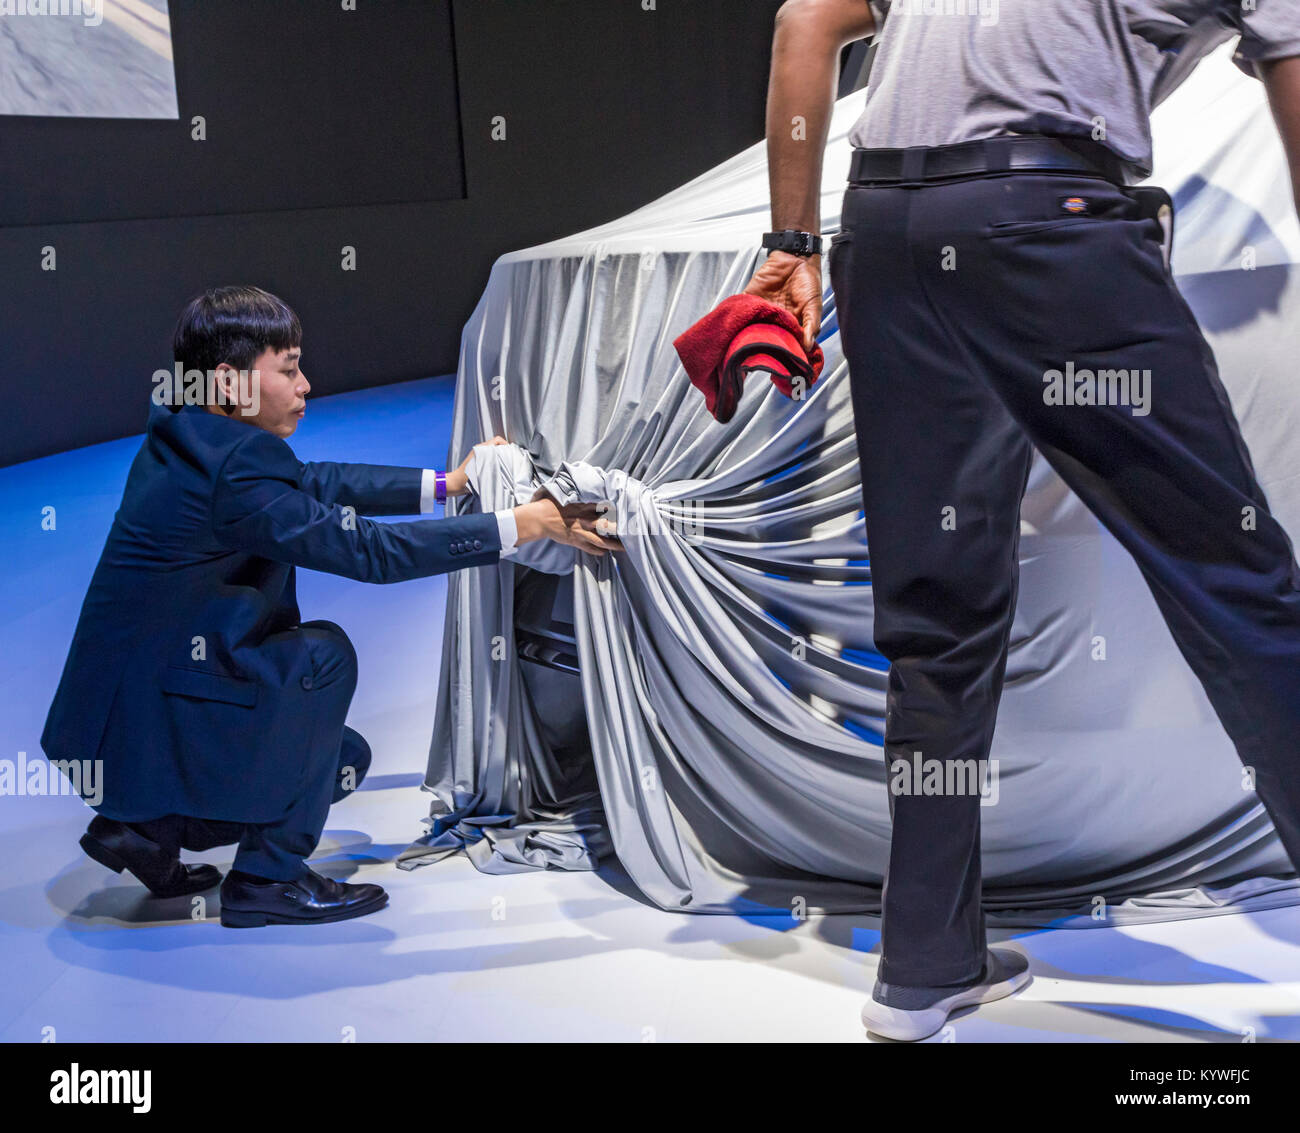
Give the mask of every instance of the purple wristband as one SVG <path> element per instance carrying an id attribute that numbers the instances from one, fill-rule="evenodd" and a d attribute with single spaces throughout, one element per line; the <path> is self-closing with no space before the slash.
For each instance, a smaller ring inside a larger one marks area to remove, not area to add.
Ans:
<path id="1" fill-rule="evenodd" d="M 445 502 L 447 494 L 446 487 L 446 473 L 441 471 L 435 471 L 435 497 L 437 502 Z"/>

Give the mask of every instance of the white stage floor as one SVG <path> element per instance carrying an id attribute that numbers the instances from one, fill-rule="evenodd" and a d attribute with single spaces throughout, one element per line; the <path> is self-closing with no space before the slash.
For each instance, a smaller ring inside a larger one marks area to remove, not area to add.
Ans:
<path id="1" fill-rule="evenodd" d="M 407 874 L 387 862 L 410 834 L 415 789 L 380 757 L 377 773 L 393 781 L 336 807 L 316 862 L 324 872 L 384 884 L 391 893 L 389 908 L 367 918 L 333 925 L 238 931 L 189 920 L 189 903 L 141 900 L 142 891 L 78 855 L 82 816 L 71 804 L 59 821 L 3 836 L 13 881 L 0 893 L 1 947 L 9 978 L 0 989 L 0 1039 L 38 1042 L 48 1026 L 60 1041 L 341 1041 L 351 1027 L 356 1041 L 863 1041 L 857 1013 L 875 975 L 878 921 L 847 915 L 803 922 L 663 913 L 634 898 L 620 873 L 486 876 L 459 857 Z M 1035 981 L 1023 994 L 954 1020 L 949 1038 L 964 1042 L 1220 1042 L 1300 1040 L 1300 914 L 1282 909 L 1125 929 L 1061 930 L 1016 935 L 1014 942 L 1030 956 Z M 230 855 L 215 851 L 202 858 L 225 865 Z"/>
<path id="2" fill-rule="evenodd" d="M 439 578 L 381 588 L 303 573 L 299 587 L 304 616 L 330 618 L 348 629 L 357 645 L 362 673 L 349 722 L 370 739 L 376 760 L 362 791 L 333 810 L 314 866 L 334 876 L 382 883 L 391 893 L 389 908 L 360 920 L 307 928 L 223 929 L 215 920 L 216 893 L 209 894 L 208 920 L 192 920 L 190 903 L 145 900 L 145 890 L 84 858 L 76 844 L 91 813 L 76 797 L 0 797 L 0 963 L 0 1039 L 7 1041 L 360 1041 L 865 1041 L 857 1012 L 875 977 L 879 923 L 874 918 L 846 916 L 793 920 L 665 913 L 644 902 L 612 861 L 600 874 L 483 875 L 462 857 L 403 873 L 391 861 L 420 832 L 429 797 L 419 791 L 431 728 L 445 586 Z M 1128 928 L 1020 932 L 1010 939 L 1030 957 L 1035 982 L 1019 996 L 959 1017 L 932 1042 L 1183 1042 L 1300 1041 L 1300 907 Z M 5 583 L 10 599 L 0 613 L 0 707 L 9 726 L 3 759 L 39 753 L 39 735 L 80 603 L 137 441 L 123 441 L 0 471 L 7 507 Z M 442 378 L 316 402 L 294 446 L 304 457 L 442 464 L 452 383 Z M 40 531 L 41 507 L 59 507 L 58 532 Z M 226 867 L 229 849 L 199 856 Z"/>

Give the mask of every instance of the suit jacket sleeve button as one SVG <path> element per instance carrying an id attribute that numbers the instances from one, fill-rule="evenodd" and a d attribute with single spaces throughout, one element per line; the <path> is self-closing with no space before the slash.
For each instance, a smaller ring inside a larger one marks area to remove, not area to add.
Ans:
<path id="1" fill-rule="evenodd" d="M 313 687 L 313 680 L 311 676 L 303 676 L 300 682 L 303 689 L 310 691 Z"/>
<path id="2" fill-rule="evenodd" d="M 482 548 L 482 542 L 478 539 L 474 539 L 474 547 L 477 551 Z"/>

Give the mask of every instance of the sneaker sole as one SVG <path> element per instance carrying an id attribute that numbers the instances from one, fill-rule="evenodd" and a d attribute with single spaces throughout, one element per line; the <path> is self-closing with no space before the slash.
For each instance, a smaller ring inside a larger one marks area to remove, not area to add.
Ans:
<path id="1" fill-rule="evenodd" d="M 1032 982 L 1032 973 L 1027 969 L 1012 977 L 994 984 L 978 984 L 939 1001 L 929 1008 L 918 1010 L 907 1010 L 889 1007 L 870 999 L 862 1009 L 861 1018 L 868 1031 L 875 1035 L 899 1041 L 917 1041 L 935 1034 L 943 1027 L 952 1012 L 963 1007 L 991 1002 L 1008 997 Z"/>

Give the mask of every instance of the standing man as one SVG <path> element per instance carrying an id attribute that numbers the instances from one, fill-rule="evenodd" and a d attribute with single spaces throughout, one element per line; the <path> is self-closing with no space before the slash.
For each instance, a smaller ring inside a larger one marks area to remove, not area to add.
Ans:
<path id="1" fill-rule="evenodd" d="M 891 661 L 885 736 L 893 827 L 879 975 L 862 1017 L 873 1033 L 913 1041 L 938 1031 L 954 1008 L 1008 996 L 1029 982 L 1026 960 L 1012 950 L 987 948 L 981 907 L 979 794 L 900 793 L 891 784 L 916 753 L 946 762 L 988 759 L 1016 599 L 1020 502 L 1034 445 L 1138 562 L 1170 630 L 1236 747 L 1292 861 L 1300 866 L 1300 575 L 1288 536 L 1270 514 L 1208 347 L 1171 274 L 1172 203 L 1163 189 L 1133 186 L 1151 172 L 1149 114 L 1214 46 L 1239 36 L 1234 63 L 1264 82 L 1300 201 L 1300 0 L 787 0 L 776 17 L 767 124 L 775 249 L 745 289 L 791 309 L 812 346 L 821 320 L 820 169 L 841 47 L 874 32 L 880 39 L 862 115 L 849 134 L 855 151 L 829 267 L 852 390 L 873 581 L 876 648 Z"/>

